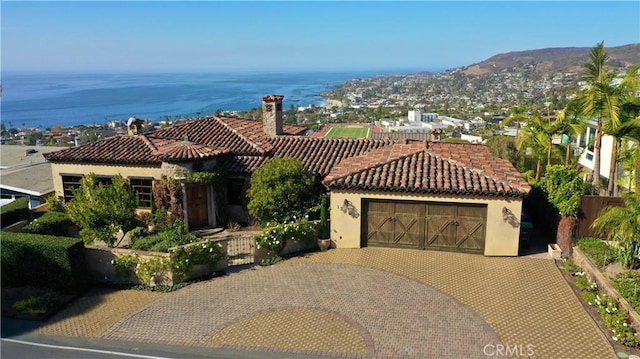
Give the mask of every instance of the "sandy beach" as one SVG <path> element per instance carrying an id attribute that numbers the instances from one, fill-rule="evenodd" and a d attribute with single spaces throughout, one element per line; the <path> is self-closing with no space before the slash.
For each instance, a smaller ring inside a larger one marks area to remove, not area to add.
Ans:
<path id="1" fill-rule="evenodd" d="M 325 107 L 329 108 L 338 107 L 342 107 L 343 105 L 343 103 L 342 102 L 338 100 L 332 99 L 327 98 L 325 101 Z"/>

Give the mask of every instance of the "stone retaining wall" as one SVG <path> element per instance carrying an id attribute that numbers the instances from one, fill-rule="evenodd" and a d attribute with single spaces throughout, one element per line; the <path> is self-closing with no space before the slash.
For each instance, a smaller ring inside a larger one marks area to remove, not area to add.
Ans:
<path id="1" fill-rule="evenodd" d="M 142 263 L 156 257 L 161 257 L 169 260 L 170 256 L 169 253 L 153 252 L 116 248 L 90 247 L 85 247 L 84 251 L 85 255 L 85 266 L 88 278 L 97 282 L 108 283 L 131 284 L 137 285 L 141 284 L 138 278 L 133 273 L 130 278 L 124 279 L 116 277 L 115 266 L 111 263 L 117 256 L 136 255 Z M 211 274 L 218 271 L 224 271 L 227 267 L 227 242 L 223 239 L 217 240 L 205 240 L 220 243 L 223 257 L 218 263 L 211 267 L 207 265 L 194 265 L 189 276 L 185 281 Z M 148 285 L 173 285 L 179 283 L 179 281 L 174 281 L 173 274 L 169 269 L 158 277 L 162 278 L 159 282 L 145 283 Z M 201 241 L 189 245 L 200 245 L 206 241 Z"/>
<path id="2" fill-rule="evenodd" d="M 599 290 L 612 297 L 616 298 L 622 307 L 628 311 L 631 324 L 637 331 L 640 331 L 640 316 L 635 310 L 612 285 L 611 279 L 604 275 L 596 265 L 592 262 L 590 258 L 583 253 L 578 247 L 573 247 L 572 255 L 572 259 L 574 263 L 582 268 L 582 269 L 589 278 L 597 284 Z"/>

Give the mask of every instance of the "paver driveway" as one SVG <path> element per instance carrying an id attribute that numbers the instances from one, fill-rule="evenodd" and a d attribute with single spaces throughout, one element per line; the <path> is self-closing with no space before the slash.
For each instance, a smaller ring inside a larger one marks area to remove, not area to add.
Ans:
<path id="1" fill-rule="evenodd" d="M 531 354 L 538 358 L 612 358 L 614 354 L 607 341 L 583 308 L 551 260 L 524 258 L 495 258 L 455 253 L 394 249 L 364 248 L 335 250 L 295 258 L 274 266 L 245 271 L 193 285 L 162 297 L 122 320 L 100 336 L 106 338 L 174 344 L 270 350 L 359 357 L 377 357 L 452 358 L 495 357 L 498 343 L 517 350 L 516 354 Z"/>

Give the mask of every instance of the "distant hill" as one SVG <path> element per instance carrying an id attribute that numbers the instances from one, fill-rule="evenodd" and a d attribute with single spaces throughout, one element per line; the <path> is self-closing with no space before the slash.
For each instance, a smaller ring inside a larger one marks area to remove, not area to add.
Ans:
<path id="1" fill-rule="evenodd" d="M 463 67 L 463 72 L 468 75 L 480 75 L 498 73 L 504 71 L 509 71 L 515 68 L 531 69 L 535 75 L 547 75 L 558 72 L 577 72 L 581 70 L 583 64 L 589 61 L 590 47 L 567 47 L 563 48 L 552 48 L 505 53 L 493 56 L 482 62 Z M 608 64 L 614 67 L 621 68 L 625 68 L 640 63 L 640 44 L 631 44 L 622 46 L 605 48 L 610 58 Z"/>

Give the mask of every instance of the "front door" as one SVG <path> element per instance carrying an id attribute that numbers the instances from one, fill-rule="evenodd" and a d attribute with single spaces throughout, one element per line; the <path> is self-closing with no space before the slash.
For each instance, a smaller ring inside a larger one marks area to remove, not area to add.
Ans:
<path id="1" fill-rule="evenodd" d="M 207 189 L 206 185 L 197 183 L 188 183 L 185 185 L 187 201 L 187 207 L 188 225 L 190 229 L 209 225 L 208 220 L 208 212 Z"/>

